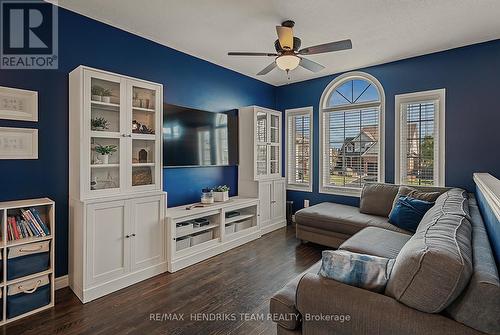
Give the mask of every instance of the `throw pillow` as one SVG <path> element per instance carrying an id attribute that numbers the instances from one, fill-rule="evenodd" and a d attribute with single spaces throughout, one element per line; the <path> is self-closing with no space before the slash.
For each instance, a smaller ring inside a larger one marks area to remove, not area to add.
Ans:
<path id="1" fill-rule="evenodd" d="M 429 202 L 435 202 L 437 199 L 442 193 L 440 192 L 433 192 L 421 191 L 417 189 L 410 187 L 402 185 L 401 185 L 393 201 L 392 209 L 394 208 L 398 200 L 401 196 L 408 196 L 415 199 L 422 200 Z"/>
<path id="2" fill-rule="evenodd" d="M 415 232 L 420 222 L 428 210 L 434 206 L 434 202 L 430 202 L 422 200 L 412 198 L 408 196 L 403 196 L 398 199 L 395 206 L 389 215 L 389 223 L 406 230 L 411 232 Z"/>
<path id="3" fill-rule="evenodd" d="M 333 279 L 339 282 L 369 290 L 376 292 L 383 292 L 387 283 L 394 264 L 395 260 L 381 257 L 355 253 L 343 250 L 338 250 L 334 251 L 326 250 L 322 254 L 322 266 L 318 274 L 326 278 Z"/>

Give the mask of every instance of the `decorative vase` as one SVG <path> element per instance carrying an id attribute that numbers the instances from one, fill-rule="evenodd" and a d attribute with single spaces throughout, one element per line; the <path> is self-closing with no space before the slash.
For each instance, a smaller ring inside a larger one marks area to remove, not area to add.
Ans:
<path id="1" fill-rule="evenodd" d="M 99 159 L 102 163 L 100 164 L 109 164 L 109 155 L 99 155 Z"/>
<path id="2" fill-rule="evenodd" d="M 99 95 L 92 95 L 91 98 L 93 101 L 102 101 L 102 97 Z"/>
<path id="3" fill-rule="evenodd" d="M 110 103 L 111 99 L 111 97 L 109 96 L 103 96 L 102 99 L 102 101 L 106 103 Z"/>
<path id="4" fill-rule="evenodd" d="M 214 199 L 217 202 L 224 202 L 229 200 L 229 198 L 228 191 L 221 192 L 213 191 Z"/>

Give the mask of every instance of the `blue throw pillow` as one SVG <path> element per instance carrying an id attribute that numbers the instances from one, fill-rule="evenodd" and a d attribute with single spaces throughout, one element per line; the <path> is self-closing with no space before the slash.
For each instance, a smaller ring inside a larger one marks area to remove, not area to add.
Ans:
<path id="1" fill-rule="evenodd" d="M 395 260 L 376 256 L 354 253 L 343 250 L 326 250 L 322 252 L 322 265 L 318 274 L 326 278 L 333 279 L 348 285 L 362 288 L 377 292 L 383 292 L 389 279 Z"/>
<path id="2" fill-rule="evenodd" d="M 394 207 L 389 215 L 389 222 L 394 225 L 398 227 L 406 230 L 411 232 L 415 232 L 421 220 L 425 214 L 434 204 L 433 202 L 429 202 L 409 197 L 410 196 L 401 196 L 397 201 Z"/>

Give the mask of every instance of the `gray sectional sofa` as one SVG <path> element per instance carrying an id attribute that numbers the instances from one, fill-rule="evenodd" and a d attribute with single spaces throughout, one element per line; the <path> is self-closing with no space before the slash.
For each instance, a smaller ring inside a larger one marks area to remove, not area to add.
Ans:
<path id="1" fill-rule="evenodd" d="M 370 184 L 362 191 L 360 208 L 330 203 L 324 203 L 304 209 L 296 213 L 297 237 L 351 252 L 396 259 L 385 292 L 381 294 L 318 276 L 321 261 L 293 280 L 271 298 L 270 310 L 277 325 L 278 334 L 480 334 L 500 334 L 500 285 L 498 272 L 481 216 L 473 195 L 459 189 L 430 189 L 439 194 L 434 206 L 426 213 L 414 234 L 397 228 L 388 222 L 388 216 L 399 187 L 391 184 Z"/>

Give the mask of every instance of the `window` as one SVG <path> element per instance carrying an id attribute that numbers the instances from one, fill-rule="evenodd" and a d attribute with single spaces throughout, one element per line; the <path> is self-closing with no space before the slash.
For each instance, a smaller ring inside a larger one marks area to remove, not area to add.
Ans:
<path id="1" fill-rule="evenodd" d="M 286 173 L 287 179 L 287 189 L 306 191 L 312 191 L 312 166 L 311 162 L 312 146 L 312 129 L 313 107 L 307 107 L 289 110 L 286 110 L 286 116 L 287 120 L 286 125 L 286 143 L 287 147 L 286 154 L 287 169 Z"/>
<path id="2" fill-rule="evenodd" d="M 324 193 L 359 196 L 364 182 L 384 182 L 384 154 L 383 139 L 384 94 L 382 86 L 373 76 L 360 72 L 351 72 L 338 77 L 327 86 L 321 98 L 320 105 L 320 192 Z"/>
<path id="3" fill-rule="evenodd" d="M 397 95 L 395 99 L 396 117 L 395 178 L 396 183 L 412 185 L 444 186 L 444 126 L 445 104 L 445 89 Z"/>

